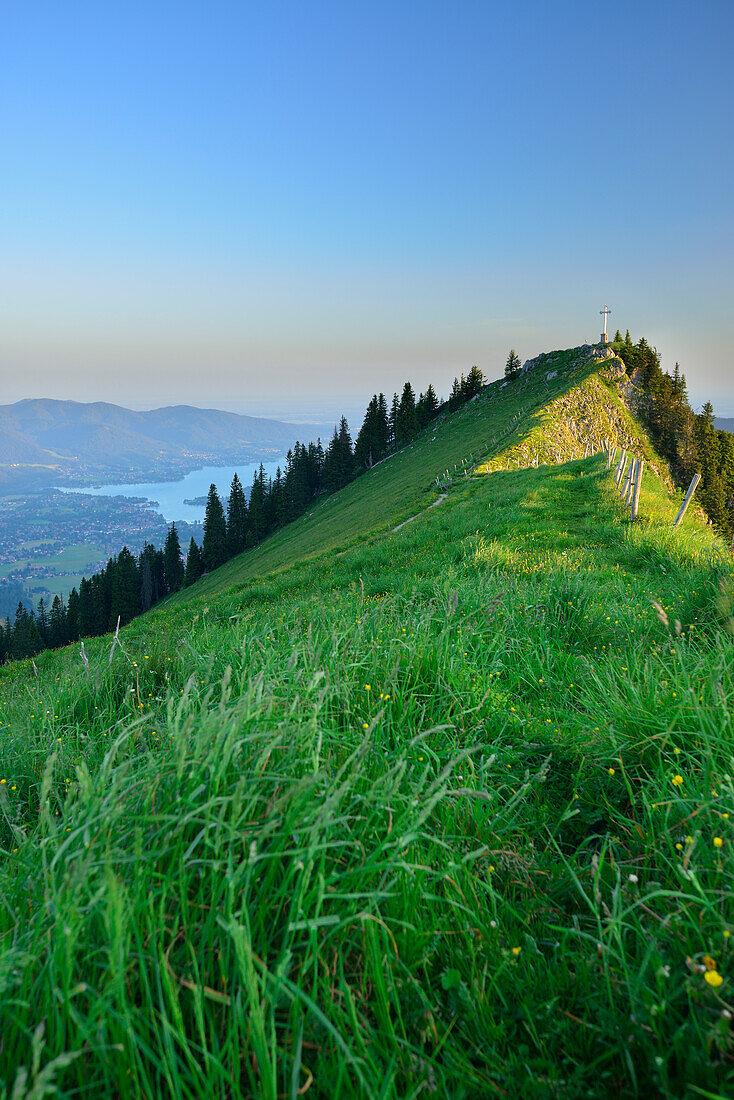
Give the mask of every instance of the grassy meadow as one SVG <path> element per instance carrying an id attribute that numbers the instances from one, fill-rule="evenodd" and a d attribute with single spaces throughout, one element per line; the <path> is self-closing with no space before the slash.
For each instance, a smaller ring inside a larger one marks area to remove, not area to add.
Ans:
<path id="1" fill-rule="evenodd" d="M 458 478 L 437 507 L 433 477 L 483 446 L 485 459 L 549 429 L 543 408 L 564 391 L 561 377 L 553 388 L 526 380 L 471 405 L 272 539 L 130 625 L 120 634 L 0 669 L 0 1097 L 233 1097 L 726 1097 L 734 1094 L 733 820 L 734 579 L 729 555 L 695 513 L 672 531 L 677 502 L 648 468 L 637 523 L 629 524 L 602 456 Z M 567 392 L 593 373 L 583 365 L 565 374 Z"/>

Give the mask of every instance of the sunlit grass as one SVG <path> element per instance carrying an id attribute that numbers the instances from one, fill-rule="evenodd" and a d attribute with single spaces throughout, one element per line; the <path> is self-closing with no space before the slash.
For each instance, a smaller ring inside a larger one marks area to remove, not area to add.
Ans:
<path id="1" fill-rule="evenodd" d="M 732 706 L 731 569 L 721 546 L 697 518 L 672 533 L 675 503 L 652 473 L 645 479 L 642 520 L 632 527 L 617 500 L 602 457 L 457 481 L 445 502 L 394 534 L 392 508 L 418 491 L 409 473 L 357 535 L 334 529 L 334 551 L 255 577 L 242 564 L 228 589 L 218 577 L 130 625 L 110 661 L 111 638 L 89 641 L 87 671 L 75 647 L 0 672 L 0 800 L 3 855 L 0 921 L 0 1070 L 7 1097 L 25 1066 L 28 1092 L 56 1084 L 62 1096 L 524 1096 L 731 1095 L 731 1040 Z M 472 450 L 477 404 L 452 428 L 457 458 Z M 288 536 L 301 553 L 328 537 L 303 525 Z M 344 522 L 358 510 L 357 485 L 333 506 Z M 283 540 L 256 559 L 261 564 L 287 553 Z"/>

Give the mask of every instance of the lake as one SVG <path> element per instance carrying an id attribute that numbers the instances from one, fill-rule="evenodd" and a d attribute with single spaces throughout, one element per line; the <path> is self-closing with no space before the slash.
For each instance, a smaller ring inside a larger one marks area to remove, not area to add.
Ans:
<path id="1" fill-rule="evenodd" d="M 169 522 L 183 520 L 190 522 L 203 521 L 205 513 L 205 505 L 184 504 L 184 500 L 207 496 L 210 484 L 214 483 L 223 502 L 228 495 L 233 475 L 237 473 L 248 497 L 254 474 L 260 467 L 258 463 L 241 463 L 236 466 L 208 466 L 191 472 L 180 480 L 154 483 L 116 484 L 83 488 L 63 488 L 64 492 L 107 497 L 119 496 L 141 498 L 157 503 L 154 508 Z M 286 462 L 284 457 L 278 460 L 262 462 L 266 477 L 274 477 L 279 465 L 282 470 Z"/>

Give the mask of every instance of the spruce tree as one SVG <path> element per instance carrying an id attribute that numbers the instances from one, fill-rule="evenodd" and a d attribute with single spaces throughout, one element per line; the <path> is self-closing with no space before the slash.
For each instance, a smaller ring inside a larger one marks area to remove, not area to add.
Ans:
<path id="1" fill-rule="evenodd" d="M 258 545 L 266 535 L 268 521 L 267 512 L 267 496 L 264 475 L 264 468 L 261 463 L 259 470 L 255 472 L 249 498 L 247 532 L 247 546 L 253 546 Z"/>
<path id="2" fill-rule="evenodd" d="M 187 588 L 200 578 L 203 571 L 201 550 L 192 535 L 190 542 L 186 562 L 184 583 Z"/>
<path id="3" fill-rule="evenodd" d="M 424 396 L 424 420 L 425 424 L 429 423 L 436 415 L 439 405 L 438 399 L 433 385 L 429 384 Z"/>
<path id="4" fill-rule="evenodd" d="M 223 564 L 227 559 L 227 538 L 226 523 L 223 508 L 214 483 L 212 483 L 209 490 L 205 514 L 203 544 L 202 548 L 203 564 L 205 571 L 210 572 Z"/>
<path id="5" fill-rule="evenodd" d="M 401 396 L 398 412 L 396 431 L 397 446 L 402 446 L 414 437 L 418 428 L 418 423 L 416 409 L 415 393 L 410 382 L 405 382 Z"/>
<path id="6" fill-rule="evenodd" d="M 49 622 L 48 613 L 44 599 L 41 597 L 38 603 L 36 615 L 36 622 L 38 630 L 44 646 L 48 646 L 49 628 Z"/>
<path id="7" fill-rule="evenodd" d="M 77 637 L 82 638 L 93 636 L 96 632 L 96 624 L 94 620 L 94 607 L 90 581 L 86 577 L 82 577 L 79 588 L 79 595 L 77 629 Z"/>
<path id="8" fill-rule="evenodd" d="M 394 393 L 388 418 L 389 440 L 390 447 L 394 449 L 397 445 L 397 425 L 399 417 L 399 409 L 400 403 L 397 393 Z"/>
<path id="9" fill-rule="evenodd" d="M 357 463 L 362 469 L 369 469 L 378 459 L 379 452 L 378 435 L 378 399 L 376 393 L 368 404 L 362 426 L 358 434 L 354 451 L 354 456 Z"/>
<path id="10" fill-rule="evenodd" d="M 49 638 L 48 643 L 51 648 L 56 648 L 65 645 L 69 641 L 66 611 L 64 607 L 63 597 L 55 594 L 49 615 Z"/>
<path id="11" fill-rule="evenodd" d="M 33 610 L 28 611 L 20 601 L 16 610 L 12 641 L 10 649 L 10 656 L 16 660 L 34 656 L 42 650 L 43 644 L 35 619 Z"/>
<path id="12" fill-rule="evenodd" d="M 121 624 L 125 625 L 141 612 L 141 575 L 136 559 L 125 545 L 117 558 L 111 580 L 109 619 L 104 627 L 95 633 L 102 633 L 108 629 L 114 630 L 119 616 Z M 92 586 L 97 579 L 98 574 L 92 578 Z"/>
<path id="13" fill-rule="evenodd" d="M 377 450 L 377 458 L 380 459 L 384 458 L 388 450 L 390 430 L 389 425 L 389 416 L 385 394 L 381 392 L 378 396 L 377 411 L 375 429 L 375 443 Z"/>
<path id="14" fill-rule="evenodd" d="M 172 522 L 167 534 L 164 546 L 164 575 L 167 592 L 178 592 L 184 585 L 184 569 L 179 538 L 175 522 Z"/>
<path id="15" fill-rule="evenodd" d="M 227 515 L 226 528 L 228 556 L 232 557 L 240 553 L 245 549 L 247 533 L 247 503 L 243 487 L 236 472 L 232 479 L 227 507 Z"/>
<path id="16" fill-rule="evenodd" d="M 347 484 L 352 478 L 354 474 L 354 462 L 351 435 L 346 417 L 342 416 L 340 422 L 338 440 L 339 487 Z"/>
<path id="17" fill-rule="evenodd" d="M 67 634 L 67 641 L 72 642 L 78 640 L 80 636 L 80 597 L 76 587 L 73 587 L 69 595 L 67 602 L 66 614 Z"/>
<path id="18" fill-rule="evenodd" d="M 473 365 L 465 381 L 464 388 L 464 394 L 465 400 L 469 400 L 481 391 L 484 384 L 484 376 L 482 371 L 477 365 Z"/>
<path id="19" fill-rule="evenodd" d="M 515 350 L 516 349 L 511 349 L 506 362 L 505 369 L 505 377 L 509 379 L 515 378 L 519 375 L 521 368 L 521 364 L 520 359 Z"/>
<path id="20" fill-rule="evenodd" d="M 139 558 L 140 584 L 140 606 L 142 611 L 145 612 L 153 605 L 154 599 L 154 556 L 155 552 L 153 547 L 146 544 Z"/>

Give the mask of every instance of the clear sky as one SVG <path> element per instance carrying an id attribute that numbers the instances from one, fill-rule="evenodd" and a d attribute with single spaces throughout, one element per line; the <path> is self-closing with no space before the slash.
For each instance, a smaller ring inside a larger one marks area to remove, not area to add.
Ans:
<path id="1" fill-rule="evenodd" d="M 491 379 L 500 375 L 511 345 L 522 357 L 599 338 L 601 306 L 612 308 L 611 324 L 657 345 L 669 370 L 679 359 L 694 406 L 711 398 L 719 415 L 734 415 L 734 140 L 733 0 L 502 0 L 355 0 L 240 0 L 128 2 L 4 0 L 0 43 L 0 403 L 36 396 L 112 401 L 142 407 L 182 401 L 258 413 L 360 406 L 375 390 L 398 390 L 406 378 L 446 393 L 454 376 L 477 362 Z"/>

